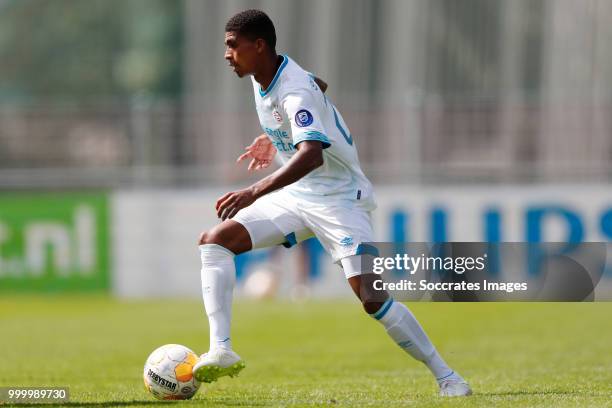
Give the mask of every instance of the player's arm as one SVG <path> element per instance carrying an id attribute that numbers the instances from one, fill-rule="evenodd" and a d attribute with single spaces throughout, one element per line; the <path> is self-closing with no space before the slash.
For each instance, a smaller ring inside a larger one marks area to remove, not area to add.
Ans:
<path id="1" fill-rule="evenodd" d="M 318 141 L 303 141 L 297 145 L 297 151 L 286 164 L 270 175 L 264 178 L 250 187 L 256 199 L 264 195 L 293 183 L 305 176 L 309 173 L 322 165 L 324 161 L 322 143 Z"/>
<path id="2" fill-rule="evenodd" d="M 300 142 L 297 146 L 297 151 L 287 163 L 273 173 L 247 188 L 239 191 L 227 193 L 218 200 L 216 204 L 217 216 L 223 220 L 233 217 L 239 210 L 248 206 L 262 196 L 276 190 L 291 184 L 297 181 L 323 164 L 323 146 L 320 141 L 307 140 Z"/>

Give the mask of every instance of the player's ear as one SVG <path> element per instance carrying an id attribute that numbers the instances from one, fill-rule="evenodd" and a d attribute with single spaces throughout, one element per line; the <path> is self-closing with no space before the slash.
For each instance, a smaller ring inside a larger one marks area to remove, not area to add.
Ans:
<path id="1" fill-rule="evenodd" d="M 255 40 L 255 47 L 257 51 L 258 54 L 262 54 L 265 50 L 267 45 L 264 39 L 259 38 Z"/>

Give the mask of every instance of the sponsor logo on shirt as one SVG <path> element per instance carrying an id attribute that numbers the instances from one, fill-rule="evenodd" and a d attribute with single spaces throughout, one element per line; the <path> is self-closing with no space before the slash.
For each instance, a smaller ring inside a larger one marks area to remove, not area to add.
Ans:
<path id="1" fill-rule="evenodd" d="M 295 118 L 296 125 L 299 127 L 305 127 L 311 125 L 313 122 L 313 117 L 311 113 L 307 110 L 305 109 L 301 109 L 296 113 Z"/>
<path id="2" fill-rule="evenodd" d="M 264 130 L 269 137 L 273 144 L 279 152 L 292 152 L 296 149 L 293 145 L 287 132 L 280 129 L 273 129 L 265 127 Z"/>

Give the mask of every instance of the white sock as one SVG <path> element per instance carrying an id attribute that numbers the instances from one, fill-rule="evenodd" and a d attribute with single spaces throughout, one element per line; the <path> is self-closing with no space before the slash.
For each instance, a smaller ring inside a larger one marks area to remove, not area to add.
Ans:
<path id="1" fill-rule="evenodd" d="M 201 274 L 203 298 L 205 307 L 209 322 L 210 332 L 210 351 L 220 347 L 232 350 L 230 336 L 232 300 L 235 281 L 235 273 L 234 254 L 222 246 L 214 244 L 199 245 L 202 264 Z"/>
<path id="2" fill-rule="evenodd" d="M 379 311 L 371 315 L 371 316 L 379 321 L 385 328 L 390 337 L 404 350 L 414 358 L 424 363 L 438 380 L 445 378 L 454 373 L 443 360 L 414 316 L 404 304 L 396 302 L 390 297 L 381 307 Z"/>

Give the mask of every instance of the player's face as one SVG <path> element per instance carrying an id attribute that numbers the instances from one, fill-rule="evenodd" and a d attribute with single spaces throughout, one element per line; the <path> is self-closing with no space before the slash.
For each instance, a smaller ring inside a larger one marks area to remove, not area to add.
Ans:
<path id="1" fill-rule="evenodd" d="M 238 76 L 239 77 L 243 77 L 244 75 L 253 74 L 257 65 L 258 56 L 261 53 L 259 41 L 253 41 L 243 36 L 239 36 L 236 32 L 225 32 L 225 44 L 226 48 L 225 53 L 225 58 Z"/>

